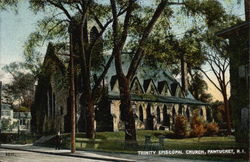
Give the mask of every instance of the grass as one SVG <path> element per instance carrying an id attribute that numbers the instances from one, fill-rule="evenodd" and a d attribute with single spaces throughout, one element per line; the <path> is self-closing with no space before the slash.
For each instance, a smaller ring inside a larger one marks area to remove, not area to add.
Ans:
<path id="1" fill-rule="evenodd" d="M 158 142 L 158 135 L 168 135 L 172 133 L 162 130 L 137 130 L 137 141 L 138 145 L 133 147 L 125 145 L 124 138 L 125 135 L 123 131 L 119 132 L 96 132 L 96 139 L 90 139 L 86 138 L 85 133 L 76 133 L 76 146 L 77 150 L 83 150 L 100 151 L 116 153 L 124 153 L 137 154 L 137 151 L 152 150 L 206 150 L 237 149 L 244 149 L 248 151 L 248 143 L 239 143 L 235 142 L 235 138 L 233 136 L 225 137 L 217 137 L 219 136 L 211 137 L 203 137 L 198 140 L 198 138 L 191 138 L 179 139 L 165 138 L 164 143 L 164 147 L 159 147 Z M 224 160 L 228 161 L 233 160 L 243 160 L 247 158 L 247 154 L 228 155 L 224 154 L 208 155 L 190 155 L 185 154 L 181 155 L 167 155 L 167 157 L 183 158 L 192 159 L 217 160 Z M 70 134 L 63 134 L 63 144 L 65 148 L 70 148 Z M 145 147 L 145 136 L 151 136 L 151 141 L 156 144 L 155 147 L 151 147 L 149 148 Z M 26 143 L 33 142 L 36 138 L 31 136 L 25 137 L 21 136 L 18 141 L 26 141 Z M 47 142 L 47 146 L 53 147 L 54 145 L 53 140 Z"/>
<path id="2" fill-rule="evenodd" d="M 35 136 L 31 134 L 25 134 L 21 133 L 21 134 L 12 133 L 10 134 L 2 133 L 0 138 L 0 142 L 3 143 L 21 144 L 30 144 L 37 140 L 40 137 L 36 136 Z"/>
<path id="3" fill-rule="evenodd" d="M 155 131 L 149 130 L 137 130 L 137 138 L 138 146 L 134 147 L 126 147 L 124 140 L 124 132 L 96 132 L 96 139 L 100 139 L 98 140 L 92 141 L 85 138 L 77 138 L 76 146 L 78 150 L 87 150 L 104 151 L 116 153 L 124 153 L 137 154 L 137 151 L 141 151 L 146 150 L 144 143 L 145 139 L 145 135 L 151 136 L 151 141 L 157 143 L 159 135 L 165 135 L 169 133 L 165 131 L 159 130 Z M 199 140 L 196 138 L 174 139 L 166 138 L 164 141 L 164 148 L 154 147 L 148 150 L 159 150 L 157 149 L 164 150 L 207 150 L 236 149 L 243 149 L 248 150 L 248 144 L 244 144 L 235 142 L 235 138 L 233 136 L 225 137 L 220 137 L 214 136 L 216 137 L 203 137 Z M 185 155 L 168 155 L 168 157 L 182 158 L 195 159 L 218 160 L 224 160 L 228 161 L 237 159 L 238 160 L 243 160 L 247 158 L 245 154 L 237 155 L 238 156 L 222 154 L 214 155 L 189 155 L 183 154 Z M 84 133 L 80 136 L 84 137 Z"/>

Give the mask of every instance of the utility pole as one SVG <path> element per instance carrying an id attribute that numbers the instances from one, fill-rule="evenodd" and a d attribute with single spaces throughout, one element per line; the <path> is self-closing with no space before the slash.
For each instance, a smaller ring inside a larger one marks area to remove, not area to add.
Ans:
<path id="1" fill-rule="evenodd" d="M 2 123 L 1 117 L 2 103 L 2 81 L 0 81 L 0 133 L 1 135 Z"/>
<path id="2" fill-rule="evenodd" d="M 76 151 L 75 140 L 75 118 L 75 92 L 74 71 L 74 60 L 73 51 L 72 32 L 73 24 L 70 24 L 69 28 L 70 40 L 70 73 L 69 77 L 70 83 L 70 96 L 71 112 L 71 153 L 74 153 Z"/>

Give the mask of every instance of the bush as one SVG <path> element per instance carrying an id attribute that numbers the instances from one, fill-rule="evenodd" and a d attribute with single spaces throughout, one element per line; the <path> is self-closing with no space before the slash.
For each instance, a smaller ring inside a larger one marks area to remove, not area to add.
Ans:
<path id="1" fill-rule="evenodd" d="M 206 125 L 206 134 L 207 136 L 211 136 L 216 135 L 219 131 L 219 127 L 217 123 L 213 122 L 209 123 Z"/>
<path id="2" fill-rule="evenodd" d="M 190 133 L 190 136 L 193 137 L 200 137 L 204 135 L 206 131 L 205 125 L 203 120 L 199 117 L 198 113 L 194 113 L 194 115 L 191 122 L 191 129 L 192 129 Z"/>
<path id="3" fill-rule="evenodd" d="M 186 136 L 187 134 L 187 120 L 184 116 L 180 115 L 178 115 L 177 117 L 176 115 L 174 127 L 174 132 L 177 137 L 181 137 L 182 138 Z"/>

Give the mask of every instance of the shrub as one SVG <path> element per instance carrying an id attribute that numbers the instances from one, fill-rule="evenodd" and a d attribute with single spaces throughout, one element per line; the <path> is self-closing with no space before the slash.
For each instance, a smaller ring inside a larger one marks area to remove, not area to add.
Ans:
<path id="1" fill-rule="evenodd" d="M 211 136 L 216 135 L 219 131 L 219 127 L 217 123 L 213 122 L 209 123 L 206 125 L 206 135 Z"/>
<path id="2" fill-rule="evenodd" d="M 206 131 L 205 125 L 203 120 L 199 117 L 198 113 L 194 113 L 193 117 L 191 121 L 191 129 L 192 129 L 190 133 L 190 136 L 193 137 L 200 137 L 204 135 Z"/>
<path id="3" fill-rule="evenodd" d="M 187 134 L 187 120 L 184 116 L 180 115 L 178 115 L 177 117 L 176 115 L 174 127 L 174 131 L 175 135 L 177 135 L 179 137 L 185 137 Z"/>

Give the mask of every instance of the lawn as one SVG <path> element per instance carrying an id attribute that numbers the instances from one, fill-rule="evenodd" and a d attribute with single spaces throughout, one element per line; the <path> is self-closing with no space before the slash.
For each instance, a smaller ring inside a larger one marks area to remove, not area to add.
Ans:
<path id="1" fill-rule="evenodd" d="M 169 132 L 162 130 L 137 130 L 137 141 L 138 145 L 129 146 L 125 145 L 124 140 L 124 132 L 96 132 L 96 138 L 91 140 L 85 137 L 85 133 L 76 133 L 76 146 L 77 150 L 81 150 L 100 151 L 116 153 L 125 153 L 136 154 L 140 151 L 145 151 L 150 150 L 154 151 L 161 150 L 181 150 L 185 152 L 185 150 L 208 150 L 243 149 L 247 152 L 249 145 L 246 143 L 239 143 L 235 142 L 235 138 L 233 136 L 223 137 L 220 136 L 196 138 L 172 139 L 173 135 Z M 236 155 L 229 154 L 195 155 L 179 154 L 177 155 L 163 155 L 168 157 L 183 158 L 194 159 L 217 160 L 224 160 L 228 161 L 233 160 L 234 162 L 237 158 L 237 161 L 246 159 L 249 157 L 245 154 L 234 154 Z M 66 148 L 70 148 L 70 134 L 63 134 L 63 146 Z M 26 144 L 33 141 L 35 137 L 27 136 L 28 137 L 21 136 L 18 141 L 25 141 Z M 46 146 L 54 147 L 54 143 L 53 139 L 41 145 Z M 151 136 L 151 145 L 145 145 L 145 136 Z M 159 146 L 159 136 L 165 136 L 164 141 L 164 146 Z"/>
<path id="2" fill-rule="evenodd" d="M 82 150 L 103 151 L 117 153 L 129 153 L 136 154 L 140 151 L 151 150 L 184 150 L 182 151 L 189 150 L 216 150 L 235 149 L 233 150 L 240 149 L 245 149 L 245 151 L 248 151 L 248 144 L 246 143 L 244 144 L 235 142 L 235 138 L 233 136 L 223 137 L 216 136 L 212 137 L 192 138 L 179 139 L 167 138 L 164 139 L 164 145 L 165 146 L 161 147 L 158 142 L 158 135 L 166 135 L 170 133 L 165 131 L 159 130 L 137 130 L 137 138 L 138 146 L 126 146 L 124 142 L 124 132 L 96 132 L 96 139 L 92 140 L 87 139 L 83 133 L 77 134 L 76 143 L 77 150 Z M 195 159 L 218 160 L 243 160 L 247 158 L 247 154 L 239 154 L 235 155 L 229 154 L 223 154 L 201 155 L 189 155 L 185 154 L 183 155 L 168 155 L 166 156 L 171 157 Z M 71 136 L 68 134 L 64 135 L 65 143 L 65 147 L 69 148 L 70 144 L 69 137 Z M 153 144 L 148 147 L 145 144 L 145 136 L 151 136 L 151 140 Z"/>

